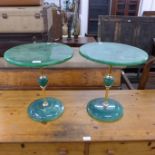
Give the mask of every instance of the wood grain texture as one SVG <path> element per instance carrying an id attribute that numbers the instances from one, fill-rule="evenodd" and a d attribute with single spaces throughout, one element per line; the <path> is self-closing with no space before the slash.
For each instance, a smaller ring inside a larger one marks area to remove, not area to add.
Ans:
<path id="1" fill-rule="evenodd" d="M 44 69 L 44 73 L 48 76 L 49 80 L 48 86 L 47 89 L 102 89 L 104 88 L 103 79 L 104 75 L 107 73 L 107 69 L 105 68 L 67 68 L 61 68 L 53 69 L 55 68 L 51 69 Z M 37 80 L 41 73 L 40 69 L 28 69 L 12 68 L 10 69 L 0 69 L 0 89 L 30 89 L 28 90 L 35 89 L 40 89 Z M 115 78 L 114 88 L 118 89 L 120 87 L 121 83 L 121 69 L 117 69 L 112 71 L 112 73 Z"/>
<path id="2" fill-rule="evenodd" d="M 8 143 L 10 144 L 0 144 L 0 154 L 7 155 L 83 155 L 84 145 L 85 144 L 77 143 L 73 143 L 69 144 L 63 143 L 24 143 L 12 144 Z"/>
<path id="3" fill-rule="evenodd" d="M 0 154 L 9 155 L 132 155 L 154 155 L 155 151 L 154 146 L 155 146 L 155 142 L 149 141 L 142 142 L 144 141 L 139 141 L 137 142 L 112 142 L 96 143 L 92 143 L 89 145 L 89 152 L 84 152 L 85 147 L 83 143 L 13 143 L 15 144 L 7 143 L 0 144 Z"/>
<path id="4" fill-rule="evenodd" d="M 41 96 L 41 91 L 0 91 L 0 143 L 4 143 L 8 142 L 13 143 L 17 142 L 21 143 L 26 142 L 52 142 L 83 142 L 83 136 L 91 136 L 91 142 L 98 142 L 131 141 L 154 141 L 155 139 L 155 100 L 154 96 L 155 90 L 125 90 L 121 91 L 117 90 L 117 91 L 110 91 L 110 97 L 115 99 L 119 101 L 124 108 L 124 115 L 122 119 L 113 123 L 109 123 L 99 122 L 89 117 L 86 111 L 86 106 L 89 101 L 97 97 L 102 97 L 104 91 L 48 91 L 47 94 L 48 96 L 52 96 L 59 99 L 63 102 L 65 107 L 65 111 L 63 115 L 58 119 L 50 122 L 46 124 L 39 123 L 31 120 L 28 116 L 27 112 L 27 108 L 30 103 Z"/>
<path id="5" fill-rule="evenodd" d="M 100 15 L 99 18 L 99 22 L 100 24 L 98 30 L 100 32 L 98 35 L 98 36 L 101 40 L 102 41 L 116 42 L 128 44 L 133 46 L 138 47 L 144 50 L 150 54 L 152 54 L 152 37 L 153 39 L 155 35 L 155 31 L 153 31 L 155 26 L 155 18 L 150 17 L 122 16 L 108 16 Z"/>
<path id="6" fill-rule="evenodd" d="M 155 154 L 154 145 L 155 147 L 155 142 L 147 141 L 146 142 L 142 141 L 134 142 L 112 142 L 98 143 L 94 143 L 90 144 L 90 155 L 153 155 Z"/>
<path id="7" fill-rule="evenodd" d="M 43 1 L 41 0 L 26 0 L 22 1 L 14 0 L 7 0 L 3 1 L 0 1 L 0 6 L 35 6 L 43 4 Z"/>

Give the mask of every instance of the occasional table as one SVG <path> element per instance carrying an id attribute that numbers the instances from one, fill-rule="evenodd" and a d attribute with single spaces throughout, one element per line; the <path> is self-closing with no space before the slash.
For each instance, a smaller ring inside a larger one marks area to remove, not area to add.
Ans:
<path id="1" fill-rule="evenodd" d="M 148 54 L 144 51 L 138 48 L 128 45 L 118 43 L 102 42 L 98 42 L 96 43 L 90 43 L 83 45 L 80 49 L 80 54 L 87 59 L 100 63 L 109 65 L 109 72 L 103 79 L 103 81 L 105 85 L 106 90 L 105 97 L 100 98 L 96 98 L 90 101 L 87 106 L 87 110 L 90 116 L 100 121 L 105 121 L 109 122 L 118 120 L 119 119 L 123 116 L 123 108 L 121 104 L 117 101 L 113 99 L 109 98 L 109 93 L 108 93 L 110 88 L 113 84 L 114 82 L 114 78 L 111 74 L 112 68 L 112 66 L 131 66 L 143 64 L 148 58 Z"/>
<path id="2" fill-rule="evenodd" d="M 64 107 L 61 101 L 55 98 L 47 97 L 46 98 L 45 90 L 48 82 L 48 78 L 43 72 L 43 68 L 47 66 L 62 63 L 68 60 L 72 57 L 73 53 L 72 49 L 69 46 L 57 43 L 35 43 L 31 44 L 26 44 L 17 46 L 6 51 L 4 55 L 4 59 L 8 62 L 15 65 L 25 67 L 34 67 L 41 68 L 41 75 L 38 79 L 38 82 L 43 92 L 43 97 L 39 99 L 36 100 L 29 105 L 28 109 L 28 113 L 31 118 L 36 121 L 43 122 L 45 122 L 53 120 L 61 116 L 64 110 Z"/>

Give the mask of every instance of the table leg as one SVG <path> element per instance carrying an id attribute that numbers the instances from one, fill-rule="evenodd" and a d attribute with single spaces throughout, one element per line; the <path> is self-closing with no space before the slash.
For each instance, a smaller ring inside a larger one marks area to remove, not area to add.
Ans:
<path id="1" fill-rule="evenodd" d="M 61 101 L 55 98 L 51 97 L 46 97 L 46 89 L 48 82 L 48 78 L 43 72 L 43 70 L 41 70 L 41 76 L 39 76 L 38 81 L 39 84 L 42 90 L 43 96 L 42 98 L 36 100 L 29 105 L 28 109 L 28 113 L 31 118 L 36 121 L 41 122 L 47 122 L 56 119 L 62 115 L 64 111 L 64 107 Z"/>
<path id="2" fill-rule="evenodd" d="M 112 70 L 112 66 L 109 66 L 109 71 L 107 75 L 105 75 L 103 79 L 106 90 L 105 91 L 105 96 L 102 98 L 97 98 L 90 101 L 87 106 L 87 110 L 89 115 L 97 120 L 101 121 L 110 122 L 115 121 L 119 119 L 123 116 L 123 108 L 119 102 L 110 98 L 109 97 L 109 91 L 112 86 L 114 82 L 114 78 L 111 74 Z"/>

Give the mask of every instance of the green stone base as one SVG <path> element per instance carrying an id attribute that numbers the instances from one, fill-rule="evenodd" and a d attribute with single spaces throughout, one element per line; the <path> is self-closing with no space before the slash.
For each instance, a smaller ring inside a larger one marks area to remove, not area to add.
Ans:
<path id="1" fill-rule="evenodd" d="M 98 99 L 94 99 L 89 102 L 87 106 L 87 110 L 89 115 L 93 118 L 99 121 L 110 122 L 112 122 L 120 119 L 123 115 L 123 107 L 116 101 L 112 99 L 109 99 L 108 102 L 108 106 L 104 106 L 103 103 L 105 102 L 104 99 L 105 98 L 96 98 Z"/>

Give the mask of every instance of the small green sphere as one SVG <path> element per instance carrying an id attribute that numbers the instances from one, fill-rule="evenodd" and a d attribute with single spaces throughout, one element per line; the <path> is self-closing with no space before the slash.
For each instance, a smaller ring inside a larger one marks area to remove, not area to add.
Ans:
<path id="1" fill-rule="evenodd" d="M 106 75 L 106 77 L 105 75 L 103 80 L 106 87 L 111 87 L 113 85 L 114 81 L 114 77 L 110 75 Z"/>
<path id="2" fill-rule="evenodd" d="M 38 82 L 41 88 L 42 87 L 46 87 L 46 86 L 48 82 L 48 77 L 46 76 L 41 76 L 38 78 Z"/>

